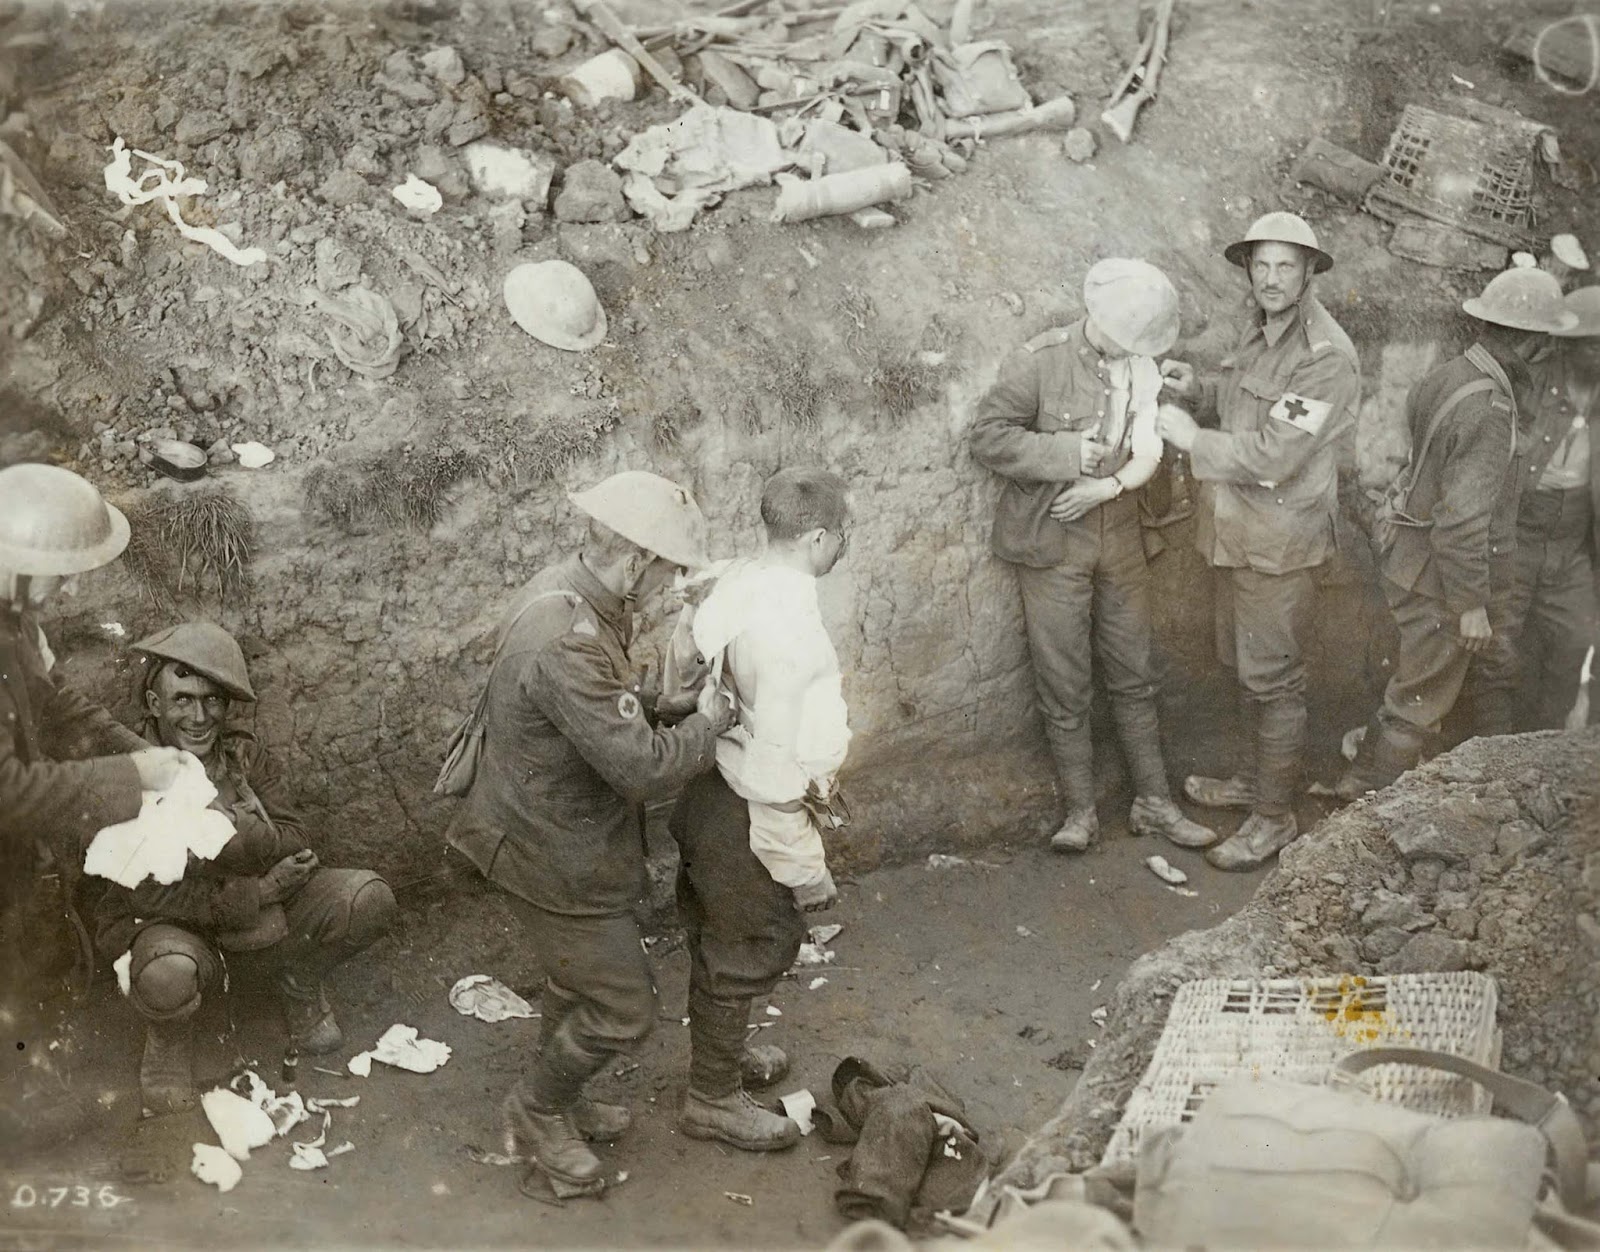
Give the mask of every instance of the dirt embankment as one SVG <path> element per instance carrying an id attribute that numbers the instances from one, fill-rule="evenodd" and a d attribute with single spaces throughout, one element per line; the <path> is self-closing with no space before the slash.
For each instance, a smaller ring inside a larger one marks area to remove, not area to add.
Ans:
<path id="1" fill-rule="evenodd" d="M 1097 1163 L 1131 1091 L 1148 1064 L 1176 987 L 1191 979 L 1485 970 L 1499 987 L 1504 1070 L 1566 1094 L 1593 1137 L 1600 1123 L 1600 838 L 1600 731 L 1471 741 L 1404 777 L 1398 784 L 1332 816 L 1289 848 L 1249 905 L 1220 926 L 1180 936 L 1138 960 L 1111 1000 L 1110 1025 L 1071 1096 L 1006 1169 L 1006 1181 L 1035 1178 L 1059 1168 L 1083 1169 Z"/>

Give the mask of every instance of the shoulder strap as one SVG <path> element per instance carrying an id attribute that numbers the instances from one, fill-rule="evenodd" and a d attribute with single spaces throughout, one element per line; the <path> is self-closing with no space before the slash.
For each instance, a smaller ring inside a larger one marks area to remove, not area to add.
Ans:
<path id="1" fill-rule="evenodd" d="M 1408 495 L 1425 460 L 1435 436 L 1443 426 L 1445 418 L 1470 396 L 1495 389 L 1495 383 L 1490 378 L 1478 378 L 1463 385 L 1452 391 L 1430 417 L 1420 448 L 1408 464 L 1403 492 Z"/>
<path id="2" fill-rule="evenodd" d="M 1338 1076 L 1353 1076 L 1381 1064 L 1404 1064 L 1449 1072 L 1467 1077 L 1488 1091 L 1501 1111 L 1542 1131 L 1555 1158 L 1557 1189 L 1563 1204 L 1571 1211 L 1581 1211 L 1585 1207 L 1587 1182 L 1587 1148 L 1580 1123 L 1565 1099 L 1536 1084 L 1501 1073 L 1462 1057 L 1437 1051 L 1399 1047 L 1381 1047 L 1355 1052 L 1339 1060 L 1334 1071 Z"/>
<path id="3" fill-rule="evenodd" d="M 481 720 L 485 714 L 491 685 L 505 648 L 516 626 L 535 604 L 557 598 L 565 598 L 575 603 L 583 598 L 577 593 L 568 589 L 558 589 L 541 593 L 531 598 L 512 618 L 505 628 L 497 647 L 473 715 L 476 720 Z"/>

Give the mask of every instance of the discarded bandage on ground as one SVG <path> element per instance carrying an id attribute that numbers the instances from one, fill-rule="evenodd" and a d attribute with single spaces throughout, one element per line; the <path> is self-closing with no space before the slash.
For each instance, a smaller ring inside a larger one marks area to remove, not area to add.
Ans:
<path id="1" fill-rule="evenodd" d="M 486 1022 L 495 1023 L 514 1018 L 534 1019 L 539 1016 L 528 1002 L 498 980 L 484 974 L 472 974 L 459 979 L 451 989 L 448 997 L 451 1004 L 461 1015 L 474 1017 Z"/>
<path id="2" fill-rule="evenodd" d="M 105 878 L 132 889 L 149 877 L 166 886 L 182 879 L 190 855 L 206 860 L 215 859 L 236 831 L 227 813 L 208 807 L 218 794 L 197 758 L 185 753 L 175 781 L 166 791 L 143 791 L 139 816 L 104 828 L 95 835 L 86 854 L 84 872 Z"/>
<path id="3" fill-rule="evenodd" d="M 331 1124 L 331 1109 L 356 1107 L 361 1097 L 331 1098 L 304 1098 L 295 1090 L 281 1097 L 253 1071 L 247 1071 L 234 1079 L 229 1088 L 216 1088 L 202 1095 L 201 1108 L 222 1146 L 194 1143 L 191 1172 L 202 1181 L 228 1192 L 243 1178 L 239 1163 L 250 1159 L 252 1151 L 266 1146 L 317 1115 L 322 1119 L 321 1131 L 312 1141 L 290 1143 L 289 1167 L 300 1171 L 327 1167 L 329 1158 L 353 1151 L 355 1146 L 347 1141 L 331 1149 L 324 1150 Z"/>
<path id="4" fill-rule="evenodd" d="M 361 1077 L 369 1077 L 373 1060 L 415 1073 L 430 1073 L 447 1062 L 453 1052 L 448 1045 L 436 1040 L 420 1038 L 416 1027 L 397 1023 L 386 1030 L 373 1049 L 359 1053 L 348 1061 L 349 1072 Z"/>
<path id="5" fill-rule="evenodd" d="M 174 224 L 185 237 L 208 246 L 236 265 L 247 266 L 269 259 L 260 247 L 240 248 L 219 230 L 192 226 L 183 219 L 177 200 L 206 193 L 208 185 L 205 179 L 185 176 L 184 166 L 179 162 L 165 160 L 144 151 L 126 149 L 123 139 L 118 136 L 111 147 L 112 160 L 104 169 L 105 187 L 127 205 L 140 205 L 160 200 Z M 132 160 L 136 156 L 148 164 L 135 178 L 132 172 Z"/>
<path id="6" fill-rule="evenodd" d="M 386 297 L 363 286 L 351 286 L 336 298 L 319 291 L 311 292 L 314 305 L 338 324 L 327 329 L 327 337 L 338 359 L 353 371 L 370 379 L 379 380 L 389 377 L 397 369 L 402 338 L 394 305 Z"/>
<path id="7" fill-rule="evenodd" d="M 968 1121 L 963 1102 L 917 1066 L 893 1065 L 882 1069 L 858 1057 L 847 1057 L 835 1070 L 831 1085 L 836 1108 L 818 1108 L 811 1114 L 816 1127 L 827 1142 L 855 1144 L 849 1159 L 838 1168 L 841 1184 L 835 1195 L 837 1209 L 849 1219 L 878 1218 L 901 1228 L 923 1226 L 938 1211 L 964 1211 L 988 1173 L 990 1163 Z"/>
<path id="8" fill-rule="evenodd" d="M 775 173 L 795 163 L 794 155 L 784 150 L 773 121 L 731 109 L 696 106 L 671 123 L 654 127 L 634 137 L 613 162 L 625 172 L 622 191 L 632 207 L 664 233 L 686 230 L 700 208 L 717 203 L 725 191 L 769 183 Z"/>

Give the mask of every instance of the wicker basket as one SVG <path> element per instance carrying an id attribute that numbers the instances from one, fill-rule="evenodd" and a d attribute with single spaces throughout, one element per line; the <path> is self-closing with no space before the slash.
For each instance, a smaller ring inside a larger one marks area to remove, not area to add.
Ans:
<path id="1" fill-rule="evenodd" d="M 1350 1052 L 1377 1046 L 1409 1046 L 1449 1052 L 1493 1067 L 1499 1063 L 1499 1034 L 1495 1025 L 1497 990 L 1494 979 L 1478 973 L 1430 973 L 1426 974 L 1296 980 L 1197 980 L 1180 987 L 1148 1068 L 1133 1092 L 1102 1159 L 1107 1165 L 1134 1161 L 1143 1135 L 1188 1121 L 1213 1087 L 1238 1076 L 1269 1076 L 1321 1084 L 1334 1063 Z M 1385 1065 L 1368 1072 L 1358 1081 L 1376 1096 L 1416 1110 L 1449 1116 L 1488 1111 L 1489 1095 L 1465 1078 L 1410 1066 Z"/>

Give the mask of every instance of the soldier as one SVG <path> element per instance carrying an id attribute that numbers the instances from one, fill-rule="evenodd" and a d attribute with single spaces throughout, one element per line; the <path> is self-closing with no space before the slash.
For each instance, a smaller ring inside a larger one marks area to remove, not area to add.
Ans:
<path id="1" fill-rule="evenodd" d="M 1172 801 L 1159 739 L 1149 571 L 1142 542 L 1137 493 L 1152 476 L 1163 454 L 1155 417 L 1161 378 L 1152 356 L 1169 350 L 1178 333 L 1178 295 L 1163 273 L 1141 260 L 1107 259 L 1090 268 L 1083 287 L 1087 317 L 1032 339 L 1008 361 L 979 407 L 970 438 L 973 458 L 1005 478 L 993 525 L 992 550 L 1016 569 L 1040 706 L 1069 813 L 1049 844 L 1056 852 L 1084 851 L 1098 835 L 1090 728 L 1092 656 L 1099 656 L 1135 791 L 1129 824 L 1136 833 L 1160 833 L 1179 846 L 1204 847 L 1216 840 L 1214 832 L 1189 820 Z"/>
<path id="2" fill-rule="evenodd" d="M 182 755 L 176 749 L 151 747 L 102 709 L 65 689 L 52 672 L 56 661 L 34 614 L 59 597 L 73 595 L 80 575 L 115 560 L 129 540 L 127 520 L 90 483 L 63 468 L 25 463 L 0 470 L 0 713 L 7 727 L 0 735 L 0 1020 L 7 1024 L 7 1058 L 0 1100 L 0 1145 L 34 1151 L 79 1132 L 98 1108 L 92 1096 L 76 1100 L 56 1069 L 70 1048 L 61 1048 L 45 957 L 69 923 L 79 926 L 71 896 L 88 843 L 100 829 L 138 816 L 143 791 L 167 789 L 177 776 Z"/>
<path id="3" fill-rule="evenodd" d="M 1479 675 L 1474 690 L 1480 709 L 1478 733 L 1501 733 L 1561 726 L 1574 700 L 1585 651 L 1600 641 L 1600 606 L 1597 602 L 1596 562 L 1600 549 L 1600 448 L 1595 448 L 1594 431 L 1600 418 L 1600 286 L 1569 292 L 1563 306 L 1579 320 L 1573 329 L 1553 331 L 1557 341 L 1531 364 L 1529 450 L 1523 464 L 1514 556 L 1505 596 L 1503 629 L 1511 648 L 1511 663 Z"/>
<path id="4" fill-rule="evenodd" d="M 1575 328 L 1578 318 L 1563 308 L 1559 283 L 1542 269 L 1517 268 L 1498 274 L 1479 297 L 1466 300 L 1462 309 L 1478 323 L 1477 341 L 1464 353 L 1436 367 L 1413 388 L 1406 406 L 1412 453 L 1380 519 L 1380 566 L 1385 594 L 1400 635 L 1399 655 L 1381 706 L 1337 792 L 1346 801 L 1391 782 L 1415 764 L 1462 691 L 1472 658 L 1490 648 L 1489 677 L 1509 664 L 1505 638 L 1507 596 L 1495 593 L 1510 581 L 1520 489 L 1517 452 L 1518 399 L 1528 394 L 1530 379 L 1526 358 L 1552 333 Z"/>
<path id="5" fill-rule="evenodd" d="M 391 888 L 372 870 L 325 868 L 311 849 L 283 772 L 253 734 L 227 725 L 233 706 L 256 699 L 239 645 L 223 627 L 196 620 L 160 630 L 132 645 L 147 661 L 143 684 L 145 740 L 195 755 L 218 792 L 211 806 L 228 814 L 236 831 L 212 861 L 190 857 L 182 878 L 172 885 L 147 880 L 133 888 L 110 884 L 97 906 L 97 946 L 108 961 L 129 954 L 129 999 L 147 1023 L 139 1080 L 144 1107 L 150 1113 L 180 1112 L 194 1105 L 193 1021 L 205 997 L 223 990 L 227 955 L 249 953 L 254 970 L 271 970 L 292 1047 L 318 1056 L 341 1048 L 344 1038 L 323 987 L 331 968 L 366 949 L 391 927 L 396 907 Z"/>
<path id="6" fill-rule="evenodd" d="M 736 693 L 741 725 L 717 742 L 718 769 L 689 783 L 670 823 L 681 853 L 677 893 L 690 951 L 690 1077 L 679 1127 L 685 1134 L 753 1151 L 787 1148 L 799 1140 L 796 1123 L 759 1106 L 743 1089 L 776 1081 L 789 1067 L 782 1050 L 764 1044 L 765 1062 L 752 1082 L 746 1042 L 751 1001 L 768 994 L 792 965 L 807 930 L 803 914 L 828 907 L 837 895 L 821 838 L 823 806 L 829 805 L 850 738 L 838 659 L 822 619 L 817 584 L 845 553 L 850 514 L 846 485 L 837 475 L 815 469 L 786 469 L 768 479 L 760 506 L 768 543 L 760 557 L 731 563 L 694 615 L 694 639 L 703 657 L 724 656 L 724 673 Z"/>
<path id="7" fill-rule="evenodd" d="M 676 571 L 707 565 L 705 520 L 689 492 L 658 475 L 630 470 L 568 498 L 592 520 L 582 552 L 537 574 L 517 596 L 499 631 L 499 648 L 489 677 L 483 752 L 473 784 L 450 824 L 448 840 L 511 899 L 546 969 L 540 1054 L 501 1105 L 509 1144 L 535 1164 L 521 1186 L 531 1196 L 541 1170 L 561 1195 L 602 1191 L 601 1163 L 582 1140 L 614 1139 L 630 1124 L 627 1109 L 587 1099 L 583 1084 L 612 1059 L 635 1049 L 650 1033 L 657 1015 L 656 989 L 631 908 L 646 888 L 640 805 L 665 796 L 714 766 L 716 737 L 733 724 L 732 704 L 707 685 L 695 709 L 671 729 L 655 723 L 659 711 L 635 681 L 628 655 L 634 605 L 664 585 Z"/>
<path id="8" fill-rule="evenodd" d="M 1264 214 L 1223 256 L 1248 272 L 1252 313 L 1216 378 L 1200 382 L 1188 362 L 1166 361 L 1161 368 L 1174 395 L 1194 401 L 1202 417 L 1217 417 L 1220 428 L 1202 430 L 1190 415 L 1173 405 L 1162 408 L 1160 435 L 1190 455 L 1193 476 L 1202 483 L 1196 542 L 1202 554 L 1221 575 L 1217 582 L 1217 644 L 1222 665 L 1234 669 L 1244 697 L 1247 727 L 1256 714 L 1254 762 L 1228 779 L 1190 776 L 1183 789 L 1198 804 L 1251 810 L 1236 834 L 1207 853 L 1207 861 L 1221 870 L 1247 870 L 1265 862 L 1299 834 L 1293 804 L 1303 773 L 1307 739 L 1305 639 L 1315 606 L 1318 569 L 1333 555 L 1339 439 L 1352 427 L 1360 388 L 1357 357 L 1350 340 L 1312 292 L 1313 277 L 1334 264 L 1308 224 L 1293 213 Z"/>

